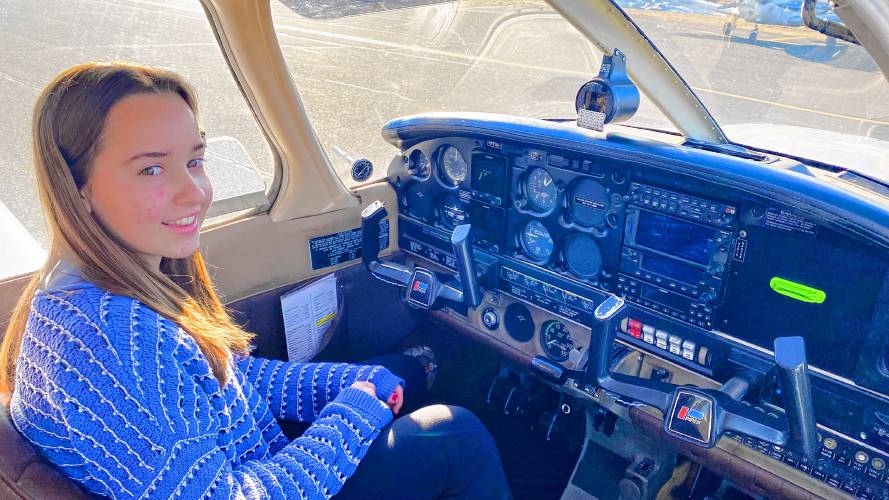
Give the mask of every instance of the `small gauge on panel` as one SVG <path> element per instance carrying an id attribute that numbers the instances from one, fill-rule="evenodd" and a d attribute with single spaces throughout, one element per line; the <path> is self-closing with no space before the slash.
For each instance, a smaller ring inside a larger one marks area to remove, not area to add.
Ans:
<path id="1" fill-rule="evenodd" d="M 468 223 L 469 219 L 469 205 L 460 199 L 458 195 L 454 193 L 448 193 L 443 197 L 439 207 L 439 217 L 442 225 L 451 230 L 459 225 Z"/>
<path id="2" fill-rule="evenodd" d="M 467 178 L 469 167 L 460 151 L 455 146 L 446 146 L 439 152 L 439 157 L 440 177 L 445 184 L 452 186 L 457 186 Z"/>
<path id="3" fill-rule="evenodd" d="M 591 279 L 595 277 L 601 269 L 602 263 L 602 256 L 598 245 L 594 239 L 587 235 L 580 233 L 575 233 L 567 238 L 564 247 L 564 254 L 565 262 L 569 272 L 578 277 L 586 279 Z"/>
<path id="4" fill-rule="evenodd" d="M 426 155 L 422 150 L 416 149 L 410 153 L 408 164 L 408 172 L 414 177 L 420 180 L 424 180 L 428 178 L 431 172 L 431 165 Z"/>
<path id="5" fill-rule="evenodd" d="M 608 205 L 608 198 L 606 190 L 600 183 L 588 178 L 584 178 L 574 184 L 571 189 L 570 197 L 568 203 L 570 215 L 579 224 L 586 227 L 591 227 L 600 225 L 605 222 Z"/>
<path id="6" fill-rule="evenodd" d="M 532 259 L 536 261 L 546 261 L 552 254 L 554 247 L 554 241 L 549 231 L 543 223 L 537 220 L 531 220 L 523 228 L 519 237 L 521 246 L 525 254 Z"/>
<path id="7" fill-rule="evenodd" d="M 535 211 L 542 212 L 548 212 L 555 207 L 558 200 L 558 190 L 555 182 L 552 176 L 543 168 L 532 168 L 526 175 L 524 179 L 524 189 L 529 204 Z"/>
<path id="8" fill-rule="evenodd" d="M 570 334 L 567 326 L 562 322 L 555 320 L 551 320 L 544 323 L 541 328 L 540 341 L 542 348 L 547 355 L 557 361 L 564 361 L 568 360 L 570 351 L 574 346 L 574 341 Z"/>

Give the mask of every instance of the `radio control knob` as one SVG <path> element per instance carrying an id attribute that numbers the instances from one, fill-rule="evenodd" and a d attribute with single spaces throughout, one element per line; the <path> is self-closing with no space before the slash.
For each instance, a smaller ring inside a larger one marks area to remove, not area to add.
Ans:
<path id="1" fill-rule="evenodd" d="M 715 293 L 711 291 L 706 291 L 702 293 L 701 293 L 699 297 L 700 301 L 706 304 L 712 304 L 716 299 Z"/>

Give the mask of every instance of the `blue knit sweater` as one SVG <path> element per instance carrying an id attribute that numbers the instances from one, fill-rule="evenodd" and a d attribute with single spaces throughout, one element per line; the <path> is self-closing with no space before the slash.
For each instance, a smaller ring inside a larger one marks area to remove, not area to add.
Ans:
<path id="1" fill-rule="evenodd" d="M 375 383 L 378 397 L 384 399 L 403 381 L 381 367 L 325 363 L 291 363 L 247 357 L 230 363 L 228 382 L 221 389 L 206 360 L 192 338 L 172 322 L 133 298 L 111 294 L 82 280 L 73 286 L 36 293 L 21 348 L 10 412 L 19 431 L 69 477 L 81 483 L 88 491 L 112 497 L 259 498 L 328 498 L 338 492 L 393 414 L 382 401 L 348 385 L 363 379 Z M 301 437 L 288 442 L 275 419 L 312 423 Z"/>

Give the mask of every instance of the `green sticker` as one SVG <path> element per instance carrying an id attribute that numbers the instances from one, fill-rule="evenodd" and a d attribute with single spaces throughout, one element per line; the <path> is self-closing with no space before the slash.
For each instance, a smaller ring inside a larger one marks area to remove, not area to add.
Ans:
<path id="1" fill-rule="evenodd" d="M 803 302 L 820 304 L 824 302 L 826 295 L 824 291 L 817 289 L 779 277 L 773 277 L 770 281 L 770 287 L 776 292 L 780 294 Z"/>

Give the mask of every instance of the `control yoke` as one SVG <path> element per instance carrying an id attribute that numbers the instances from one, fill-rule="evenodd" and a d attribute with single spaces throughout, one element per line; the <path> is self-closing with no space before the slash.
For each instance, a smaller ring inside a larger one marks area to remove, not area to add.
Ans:
<path id="1" fill-rule="evenodd" d="M 650 379 L 610 372 L 609 368 L 615 332 L 625 305 L 623 298 L 611 294 L 595 309 L 589 353 L 589 361 L 585 372 L 576 371 L 572 372 L 582 383 L 591 385 L 618 396 L 658 408 L 665 414 L 664 428 L 667 433 L 685 441 L 704 447 L 712 447 L 724 432 L 731 431 L 754 437 L 808 456 L 816 454 L 821 444 L 817 436 L 806 362 L 804 340 L 800 337 L 783 337 L 775 340 L 775 356 L 787 418 L 770 416 L 736 400 L 746 392 L 733 389 L 747 384 L 743 374 L 727 382 L 722 390 L 704 389 L 694 386 L 680 386 Z M 533 360 L 532 365 L 537 372 L 552 381 L 562 383 L 567 378 L 562 367 L 539 357 Z"/>
<path id="2" fill-rule="evenodd" d="M 362 211 L 362 262 L 372 275 L 385 282 L 406 288 L 405 295 L 406 302 L 414 307 L 422 309 L 430 309 L 439 298 L 477 307 L 482 298 L 471 247 L 471 226 L 467 224 L 457 226 L 452 233 L 451 242 L 459 275 L 459 281 L 442 282 L 434 272 L 422 267 L 411 267 L 391 262 L 379 261 L 381 222 L 389 215 L 383 203 L 377 199 Z"/>

